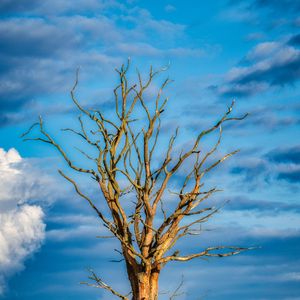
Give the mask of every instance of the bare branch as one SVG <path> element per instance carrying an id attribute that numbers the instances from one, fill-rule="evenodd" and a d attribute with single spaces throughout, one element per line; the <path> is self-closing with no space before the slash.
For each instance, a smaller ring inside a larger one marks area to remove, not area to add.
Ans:
<path id="1" fill-rule="evenodd" d="M 22 138 L 29 134 L 32 130 L 33 128 L 39 125 L 39 123 L 37 122 L 33 124 L 32 124 L 27 131 L 22 134 L 21 135 L 20 137 Z"/>
<path id="2" fill-rule="evenodd" d="M 177 297 L 181 296 L 185 293 L 184 292 L 180 292 L 180 290 L 182 287 L 184 283 L 184 277 L 182 274 L 181 280 L 178 286 L 174 291 L 170 297 L 169 300 L 173 300 Z"/>
<path id="3" fill-rule="evenodd" d="M 202 251 L 194 254 L 181 256 L 178 250 L 171 255 L 169 251 L 175 246 L 178 240 L 186 236 L 199 234 L 202 230 L 201 224 L 207 221 L 221 209 L 209 205 L 199 206 L 206 200 L 220 190 L 215 187 L 203 191 L 205 175 L 237 152 L 233 151 L 223 156 L 214 158 L 221 141 L 223 122 L 242 120 L 248 115 L 240 117 L 231 117 L 234 102 L 230 105 L 225 113 L 210 127 L 198 133 L 191 145 L 182 150 L 179 155 L 175 154 L 174 145 L 178 135 L 178 127 L 170 137 L 165 152 L 160 147 L 161 118 L 169 99 L 162 94 L 171 81 L 168 77 L 161 84 L 154 98 L 148 102 L 146 91 L 152 84 L 158 74 L 166 70 L 166 67 L 155 70 L 151 67 L 145 79 L 138 70 L 136 83 L 131 84 L 128 75 L 130 60 L 128 62 L 116 70 L 119 82 L 113 91 L 115 104 L 115 117 L 107 117 L 98 109 L 88 109 L 81 105 L 75 94 L 78 85 L 79 69 L 77 69 L 74 84 L 70 92 L 72 101 L 82 115 L 78 118 L 80 127 L 76 129 L 68 127 L 62 130 L 77 135 L 89 149 L 68 144 L 62 146 L 45 130 L 41 116 L 21 137 L 25 140 L 41 141 L 54 147 L 72 170 L 90 175 L 97 183 L 109 213 L 109 217 L 105 216 L 92 199 L 81 191 L 77 182 L 59 169 L 60 174 L 73 185 L 78 195 L 87 201 L 107 229 L 119 240 L 121 251 L 116 251 L 123 256 L 131 285 L 133 299 L 147 299 L 149 293 L 153 293 L 153 299 L 157 298 L 158 280 L 161 269 L 168 261 L 187 261 L 195 258 L 222 257 L 231 256 L 253 248 L 222 246 L 209 247 Z M 90 270 L 91 275 L 89 279 L 93 282 L 83 282 L 83 284 L 104 289 L 124 300 L 129 300 L 127 296 L 121 295 Z M 88 159 L 94 162 L 95 170 L 89 167 L 80 168 L 67 153 L 69 148 L 76 149 Z M 220 129 L 218 140 L 208 151 L 204 152 L 200 144 L 204 137 Z M 187 161 L 193 163 L 183 176 L 182 182 L 178 184 L 178 174 Z M 176 203 L 169 206 L 164 198 L 168 189 L 171 194 L 176 194 Z M 170 298 L 171 300 L 180 295 L 181 282 Z M 39 124 L 40 137 L 29 136 Z M 176 192 L 170 191 L 170 186 L 176 181 Z M 159 164 L 153 164 L 154 157 L 159 155 Z M 135 122 L 142 112 L 145 116 L 139 122 Z M 89 148 L 95 151 L 90 156 Z M 132 201 L 131 196 L 136 197 Z"/>
<path id="4" fill-rule="evenodd" d="M 85 199 L 89 204 L 96 212 L 97 214 L 100 218 L 109 228 L 114 226 L 113 225 L 113 224 L 104 217 L 104 216 L 94 204 L 92 200 L 87 196 L 81 192 L 76 182 L 60 170 L 57 171 L 60 173 L 61 177 L 62 176 L 71 183 L 74 187 L 78 195 Z"/>
<path id="5" fill-rule="evenodd" d="M 110 292 L 121 299 L 125 300 L 129 300 L 127 297 L 114 290 L 112 287 L 107 284 L 99 277 L 98 277 L 94 271 L 90 269 L 89 271 L 91 274 L 89 277 L 89 279 L 93 281 L 95 283 L 82 282 L 80 283 L 92 287 L 104 289 Z"/>
<path id="6" fill-rule="evenodd" d="M 188 261 L 195 258 L 204 257 L 202 256 L 211 257 L 226 257 L 235 255 L 240 253 L 244 251 L 256 249 L 255 247 L 251 247 L 245 248 L 246 247 L 226 246 L 216 246 L 214 247 L 209 247 L 207 248 L 203 251 L 199 253 L 189 255 L 185 256 L 178 256 L 178 252 L 175 252 L 175 255 L 168 256 L 160 260 L 159 263 L 165 263 L 169 261 Z M 219 250 L 225 250 L 225 252 L 222 252 L 216 253 L 212 251 L 217 251 Z"/>

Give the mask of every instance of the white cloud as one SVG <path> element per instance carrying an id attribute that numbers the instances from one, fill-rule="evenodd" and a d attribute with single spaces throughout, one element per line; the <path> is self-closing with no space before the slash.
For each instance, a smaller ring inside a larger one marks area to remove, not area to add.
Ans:
<path id="1" fill-rule="evenodd" d="M 44 238 L 45 225 L 43 222 L 43 212 L 41 207 L 33 205 L 24 205 L 20 207 L 5 213 L 0 213 L 0 295 L 4 292 L 5 282 L 6 278 L 23 269 L 23 264 L 26 258 L 39 248 Z"/>
<path id="2" fill-rule="evenodd" d="M 17 150 L 13 149 L 13 148 L 6 152 L 6 151 L 0 148 L 0 212 L 8 211 L 15 208 L 17 206 L 29 201 L 34 201 L 43 199 L 43 203 L 46 204 L 53 200 L 59 192 L 54 179 L 52 176 L 48 175 L 32 166 L 39 164 L 39 161 L 30 159 L 22 159 Z"/>
<path id="3" fill-rule="evenodd" d="M 13 148 L 6 152 L 5 150 L 0 148 L 0 295 L 4 292 L 6 279 L 23 269 L 25 260 L 39 248 L 44 239 L 45 233 L 45 225 L 43 221 L 44 214 L 41 206 L 34 204 L 30 204 L 29 201 L 43 200 L 50 200 L 52 196 L 50 191 L 53 181 L 50 176 L 47 176 L 38 171 L 31 165 L 29 160 L 23 159 L 18 152 Z"/>
<path id="4" fill-rule="evenodd" d="M 275 53 L 281 46 L 279 42 L 265 42 L 259 44 L 247 54 L 246 58 L 249 60 L 256 60 L 266 58 Z"/>

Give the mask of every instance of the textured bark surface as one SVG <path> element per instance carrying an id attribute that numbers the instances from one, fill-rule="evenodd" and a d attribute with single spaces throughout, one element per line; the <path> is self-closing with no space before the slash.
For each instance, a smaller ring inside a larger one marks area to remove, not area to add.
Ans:
<path id="1" fill-rule="evenodd" d="M 132 300 L 157 300 L 158 298 L 158 285 L 159 273 L 157 272 L 153 272 L 149 271 L 151 272 L 143 272 L 136 274 L 135 273 L 132 277 L 131 282 L 133 289 L 132 288 L 133 292 Z"/>

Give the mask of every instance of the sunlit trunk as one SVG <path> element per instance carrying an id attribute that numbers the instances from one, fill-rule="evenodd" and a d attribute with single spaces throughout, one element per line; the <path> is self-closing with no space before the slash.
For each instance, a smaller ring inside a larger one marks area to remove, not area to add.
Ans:
<path id="1" fill-rule="evenodd" d="M 138 273 L 133 280 L 133 287 L 134 285 L 132 300 L 157 300 L 158 298 L 158 283 L 159 273 L 150 271 L 151 272 L 148 272 Z"/>
<path id="2" fill-rule="evenodd" d="M 159 271 L 156 269 L 154 269 L 138 266 L 136 268 L 132 267 L 129 263 L 126 263 L 128 276 L 131 285 L 132 291 L 132 300 L 158 300 L 158 289 Z"/>

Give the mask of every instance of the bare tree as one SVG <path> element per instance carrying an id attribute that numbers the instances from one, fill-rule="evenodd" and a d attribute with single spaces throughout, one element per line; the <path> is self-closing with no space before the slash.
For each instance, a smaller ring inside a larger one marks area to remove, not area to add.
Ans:
<path id="1" fill-rule="evenodd" d="M 88 109 L 82 106 L 74 95 L 78 82 L 78 71 L 75 83 L 71 91 L 71 98 L 81 114 L 79 118 L 80 131 L 70 128 L 63 129 L 78 135 L 89 146 L 96 150 L 97 156 L 93 157 L 85 151 L 80 150 L 85 157 L 92 161 L 94 167 L 82 167 L 73 162 L 65 150 L 45 129 L 42 118 L 23 135 L 25 140 L 37 140 L 53 145 L 70 167 L 77 172 L 88 174 L 97 182 L 110 213 L 105 215 L 104 211 L 99 209 L 99 204 L 80 189 L 77 182 L 60 170 L 60 174 L 73 185 L 76 191 L 91 207 L 104 225 L 120 243 L 121 253 L 125 261 L 128 277 L 131 287 L 131 298 L 135 300 L 158 300 L 158 281 L 161 270 L 170 261 L 187 261 L 202 257 L 225 257 L 234 255 L 250 248 L 231 246 L 212 246 L 191 254 L 183 254 L 178 250 L 173 250 L 179 239 L 195 233 L 195 227 L 211 218 L 220 208 L 202 207 L 204 201 L 217 192 L 217 188 L 203 190 L 203 179 L 206 174 L 238 151 L 234 151 L 218 158 L 212 159 L 221 141 L 222 133 L 221 127 L 225 122 L 244 119 L 246 115 L 239 117 L 231 117 L 234 102 L 214 125 L 198 134 L 190 147 L 176 154 L 174 144 L 178 134 L 178 130 L 169 138 L 165 153 L 158 141 L 161 130 L 161 118 L 168 100 L 163 97 L 163 91 L 170 82 L 169 78 L 164 81 L 158 91 L 154 101 L 146 101 L 145 93 L 155 77 L 165 69 L 154 71 L 151 66 L 147 79 L 143 80 L 141 75 L 137 70 L 137 83 L 130 85 L 128 79 L 129 62 L 118 70 L 119 83 L 114 90 L 115 108 L 115 118 L 106 118 L 101 111 Z M 91 270 L 90 281 L 86 284 L 107 290 L 123 300 L 130 299 L 116 291 Z M 184 176 L 176 191 L 169 191 L 170 182 L 176 177 L 186 161 L 192 164 L 190 170 Z M 219 130 L 219 139 L 207 153 L 200 147 L 203 137 Z M 176 194 L 177 200 L 174 206 L 166 208 L 168 204 L 166 200 L 168 193 Z M 36 138 L 27 137 L 35 126 L 39 127 L 41 136 Z M 135 113 L 141 114 L 142 111 L 145 117 L 138 120 L 133 117 Z M 160 158 L 153 161 L 155 151 L 159 152 Z M 136 202 L 129 202 L 133 194 Z M 90 129 L 92 123 L 96 130 Z M 123 188 L 125 183 L 129 184 L 127 188 Z"/>

